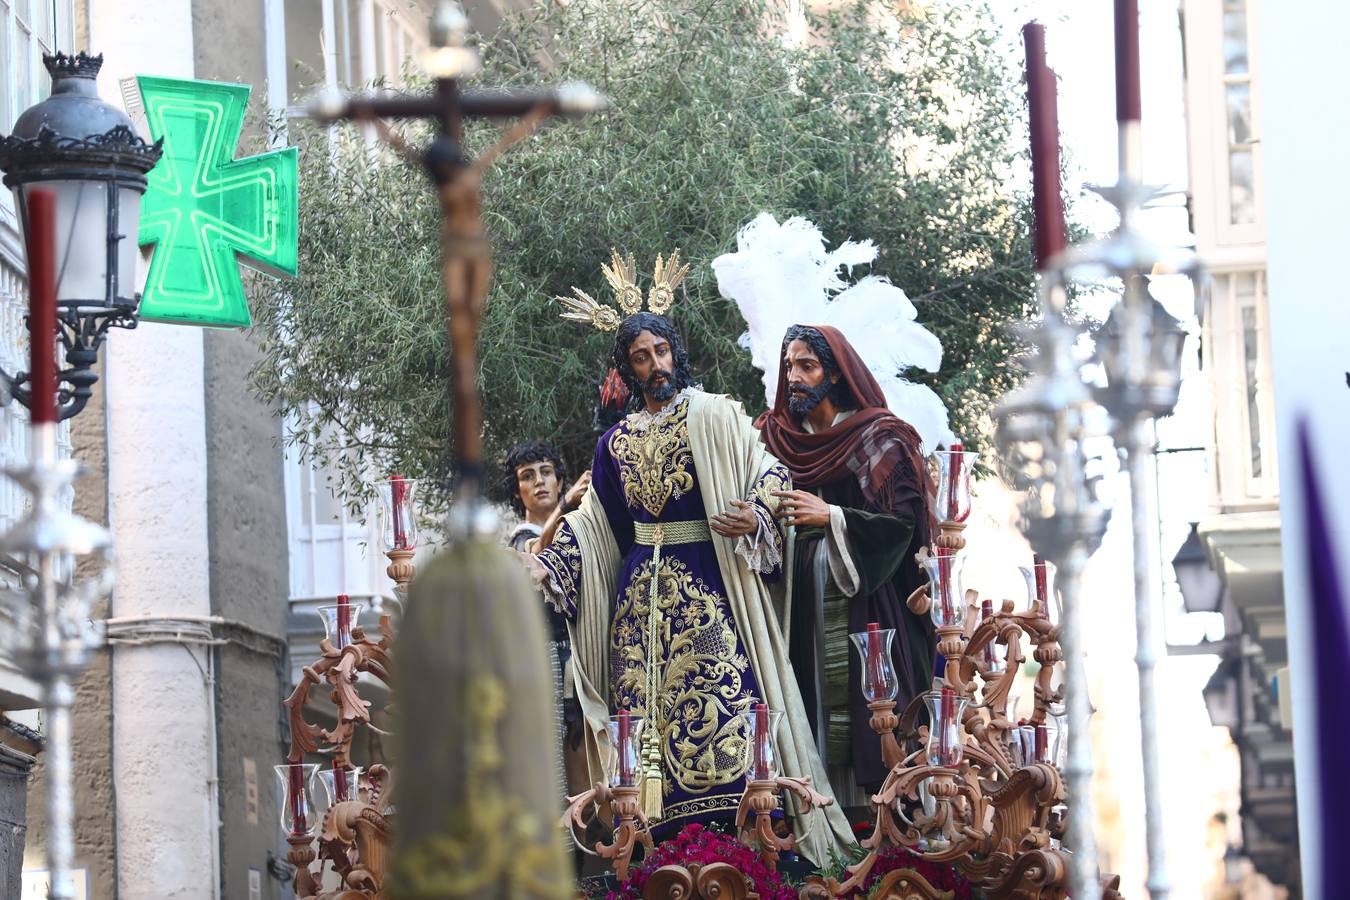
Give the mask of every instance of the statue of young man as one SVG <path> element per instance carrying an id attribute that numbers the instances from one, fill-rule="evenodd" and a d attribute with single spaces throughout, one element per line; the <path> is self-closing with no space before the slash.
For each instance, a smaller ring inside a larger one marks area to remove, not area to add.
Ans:
<path id="1" fill-rule="evenodd" d="M 587 471 L 563 493 L 567 475 L 560 452 L 553 445 L 541 440 L 528 440 L 511 447 L 506 454 L 501 491 L 521 520 L 506 539 L 509 547 L 520 552 L 534 552 L 545 528 L 555 529 L 563 514 L 578 507 L 589 485 L 590 475 Z M 571 641 L 566 618 L 550 607 L 546 607 L 549 632 L 548 649 L 554 682 L 555 722 L 560 751 L 556 768 L 563 795 L 587 788 L 584 756 L 571 751 L 578 747 L 581 728 L 580 711 L 571 686 Z"/>
<path id="2" fill-rule="evenodd" d="M 769 583 L 779 575 L 784 535 L 774 516 L 774 491 L 787 485 L 787 472 L 766 450 L 737 402 L 694 388 L 687 353 L 673 325 L 662 315 L 637 311 L 617 324 L 612 362 L 630 388 L 633 411 L 599 439 L 592 467 L 592 485 L 579 510 L 565 516 L 557 534 L 538 555 L 546 598 L 572 621 L 576 686 L 595 751 L 595 778 L 612 752 L 605 727 L 611 714 L 623 708 L 644 719 L 643 806 L 671 831 L 688 822 L 732 819 L 745 785 L 747 762 L 743 713 L 761 701 L 784 713 L 776 741 L 785 775 L 811 776 L 818 791 L 829 792 L 790 667 Z M 816 820 L 801 850 L 819 865 L 852 839 L 845 818 L 834 806 L 793 823 L 799 835 Z"/>
<path id="3" fill-rule="evenodd" d="M 928 479 L 916 431 L 889 411 L 881 388 L 846 339 L 835 328 L 793 325 L 784 336 L 775 406 L 757 420 L 765 446 L 788 467 L 795 489 L 777 492 L 780 517 L 796 528 L 789 635 L 795 674 L 823 757 L 841 798 L 852 780 L 869 794 L 878 788 L 886 773 L 861 688 L 859 662 L 847 636 L 874 622 L 896 631 L 891 658 L 900 683 L 898 709 L 930 687 L 936 652 L 931 621 L 908 611 L 905 598 L 924 580 L 914 555 L 927 544 L 932 531 Z M 855 792 L 848 805 L 866 802 Z M 849 779 L 839 768 L 854 770 Z"/>

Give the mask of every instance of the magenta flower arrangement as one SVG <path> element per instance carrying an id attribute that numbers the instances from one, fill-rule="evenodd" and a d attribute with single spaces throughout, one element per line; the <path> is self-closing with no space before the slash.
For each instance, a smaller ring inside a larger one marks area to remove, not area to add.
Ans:
<path id="1" fill-rule="evenodd" d="M 656 847 L 640 864 L 630 870 L 628 879 L 608 894 L 606 900 L 640 900 L 643 888 L 653 872 L 666 865 L 707 865 L 718 862 L 729 863 L 746 877 L 761 900 L 796 900 L 797 889 L 785 882 L 779 874 L 762 863 L 755 851 L 742 844 L 733 836 L 694 823 L 686 826 L 673 838 Z"/>
<path id="2" fill-rule="evenodd" d="M 898 869 L 910 869 L 922 876 L 935 888 L 952 891 L 956 900 L 968 900 L 973 897 L 970 882 L 948 863 L 934 863 L 916 855 L 906 848 L 892 846 L 882 851 L 860 889 L 854 893 L 854 897 L 867 897 L 871 891 L 887 874 Z"/>

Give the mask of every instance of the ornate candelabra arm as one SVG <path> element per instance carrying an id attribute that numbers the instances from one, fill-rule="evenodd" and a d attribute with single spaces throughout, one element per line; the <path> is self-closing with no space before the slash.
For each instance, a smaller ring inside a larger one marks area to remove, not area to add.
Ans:
<path id="1" fill-rule="evenodd" d="M 328 660 L 324 659 L 314 666 L 304 668 L 302 677 L 291 694 L 282 704 L 287 708 L 291 734 L 291 744 L 289 758 L 293 761 L 302 760 L 305 754 L 317 751 L 318 741 L 325 731 L 319 726 L 311 725 L 304 719 L 303 712 L 311 686 L 319 684 L 323 679 L 322 672 L 327 672 Z"/>
<path id="2" fill-rule="evenodd" d="M 939 523 L 939 533 L 933 543 L 936 547 L 950 550 L 954 554 L 962 551 L 967 543 L 963 533 L 966 527 L 966 522 L 944 521 Z"/>
<path id="3" fill-rule="evenodd" d="M 800 839 L 804 839 L 806 834 L 781 837 L 774 833 L 772 826 L 772 814 L 778 807 L 778 791 L 785 790 L 794 793 L 803 804 L 803 811 L 833 805 L 834 799 L 823 795 L 811 788 L 809 777 L 795 777 L 779 776 L 773 779 L 749 779 L 740 801 L 735 820 L 737 832 L 747 846 L 757 841 L 761 860 L 767 866 L 775 870 L 780 852 L 793 850 Z M 746 820 L 753 812 L 755 823 L 747 829 Z"/>
<path id="4" fill-rule="evenodd" d="M 395 584 L 394 592 L 401 602 L 406 595 L 409 583 L 415 577 L 416 569 L 412 562 L 415 551 L 411 549 L 389 549 L 384 554 L 391 560 L 386 569 L 386 574 Z M 385 617 L 381 616 L 382 625 Z"/>
<path id="5" fill-rule="evenodd" d="M 911 612 L 920 616 L 928 614 L 931 606 L 931 600 L 928 594 L 928 589 L 926 584 L 922 584 L 913 591 L 907 599 L 907 605 Z"/>
<path id="6" fill-rule="evenodd" d="M 900 724 L 900 718 L 895 712 L 896 704 L 894 700 L 882 700 L 867 704 L 872 713 L 869 724 L 880 740 L 883 763 L 888 769 L 892 769 L 902 761 L 903 755 L 895 733 Z"/>
<path id="7" fill-rule="evenodd" d="M 601 858 L 612 860 L 613 871 L 620 882 L 626 880 L 631 858 L 639 841 L 650 851 L 653 846 L 648 821 L 642 812 L 638 800 L 639 787 L 610 786 L 598 781 L 594 787 L 580 794 L 568 798 L 568 806 L 559 823 L 571 832 L 578 847 Z M 579 835 L 584 832 L 586 825 L 585 813 L 593 804 L 609 808 L 616 823 L 612 841 L 608 844 L 597 842 L 592 852 Z"/>
<path id="8" fill-rule="evenodd" d="M 310 868 L 316 857 L 312 836 L 307 835 L 288 835 L 287 840 L 290 847 L 287 856 L 288 860 L 296 869 L 293 881 L 293 890 L 297 898 L 308 900 L 318 894 L 321 889 L 320 883 Z"/>

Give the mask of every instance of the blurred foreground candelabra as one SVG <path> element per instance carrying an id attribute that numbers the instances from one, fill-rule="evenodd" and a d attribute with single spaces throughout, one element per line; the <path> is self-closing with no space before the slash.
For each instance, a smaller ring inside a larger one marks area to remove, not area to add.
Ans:
<path id="1" fill-rule="evenodd" d="M 932 615 L 945 664 L 940 688 L 918 698 L 900 715 L 896 715 L 897 678 L 890 659 L 894 631 L 870 625 L 867 631 L 850 635 L 861 660 L 862 686 L 889 773 L 873 799 L 876 828 L 862 843 L 869 855 L 847 871 L 845 880 L 813 879 L 812 896 L 844 896 L 861 887 L 886 846 L 903 846 L 925 859 L 953 864 L 990 897 L 1063 898 L 1069 856 L 1060 846 L 1066 795 L 1060 769 L 1066 729 L 1060 712 L 1063 698 L 1054 676 L 1063 673 L 1058 603 L 1054 588 L 1054 565 L 1038 558 L 1024 573 L 1028 584 L 1028 604 L 1020 613 L 1006 600 L 996 609 L 992 600 L 973 605 L 978 593 L 961 589 L 965 522 L 970 512 L 969 474 L 975 456 L 957 445 L 938 453 L 939 481 L 936 507 L 943 520 L 925 564 L 929 581 L 908 599 L 912 612 Z M 1028 644 L 1041 666 L 1035 685 L 1035 710 L 1029 721 L 1018 724 L 1008 699 Z M 907 752 L 901 747 L 916 736 L 920 747 Z M 914 728 L 926 713 L 927 725 Z"/>
<path id="2" fill-rule="evenodd" d="M 292 886 L 300 899 L 336 897 L 347 900 L 384 898 L 385 873 L 394 824 L 389 769 L 378 764 L 365 769 L 351 764 L 351 748 L 357 724 L 370 725 L 370 703 L 359 696 L 356 683 L 363 674 L 381 681 L 389 688 L 395 620 L 390 610 L 380 614 L 377 637 L 368 635 L 358 621 L 363 607 L 340 594 L 335 605 L 318 608 L 326 630 L 319 660 L 304 669 L 304 676 L 286 701 L 291 727 L 291 746 L 286 763 L 274 767 L 283 792 L 281 826 L 291 849 L 287 858 L 297 868 Z M 400 605 L 416 569 L 410 561 L 417 547 L 416 483 L 396 475 L 376 485 L 380 500 L 381 534 Z M 303 716 L 312 687 L 327 682 L 335 712 L 332 730 L 308 723 Z M 327 802 L 327 811 L 320 817 L 313 799 L 316 781 Z M 336 888 L 325 888 L 322 876 L 328 862 L 340 883 Z M 329 768 L 303 762 L 306 754 L 318 753 L 331 760 Z"/>
<path id="3" fill-rule="evenodd" d="M 44 714 L 44 764 L 46 787 L 46 854 L 50 900 L 72 900 L 75 896 L 73 873 L 74 852 L 73 735 L 72 711 L 75 681 L 87 664 L 90 651 L 101 643 L 101 637 L 89 624 L 91 604 L 111 590 L 114 579 L 112 539 L 107 529 L 64 511 L 81 468 L 74 460 L 59 460 L 55 343 L 57 307 L 56 204 L 51 191 L 34 189 L 28 193 L 27 250 L 30 282 L 31 386 L 28 398 L 31 414 L 29 463 L 5 470 L 28 494 L 27 512 L 0 540 L 0 551 L 28 565 L 21 590 L 4 593 L 4 622 L 0 626 L 7 656 L 40 687 Z M 86 560 L 96 573 L 90 578 L 79 577 L 76 561 Z"/>

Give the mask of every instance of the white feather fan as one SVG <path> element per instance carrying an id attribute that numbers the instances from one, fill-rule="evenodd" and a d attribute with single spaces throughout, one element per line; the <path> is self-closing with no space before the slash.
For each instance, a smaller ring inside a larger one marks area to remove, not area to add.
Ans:
<path id="1" fill-rule="evenodd" d="M 902 374 L 911 367 L 937 372 L 943 349 L 937 337 L 917 322 L 917 310 L 901 289 L 880 276 L 868 276 L 850 285 L 843 277 L 853 266 L 871 263 L 878 254 L 872 241 L 849 241 L 828 252 L 818 227 L 800 216 L 779 224 L 772 214 L 762 213 L 738 232 L 736 252 L 720 256 L 712 263 L 721 295 L 736 302 L 748 326 L 739 343 L 750 350 L 753 362 L 763 373 L 767 404 L 773 406 L 782 340 L 789 325 L 833 325 L 849 341 L 882 387 L 890 410 L 918 430 L 925 454 L 954 440 L 944 404 L 930 388 L 907 381 Z"/>

